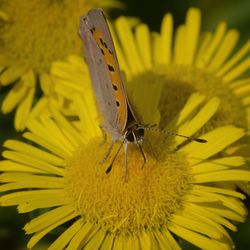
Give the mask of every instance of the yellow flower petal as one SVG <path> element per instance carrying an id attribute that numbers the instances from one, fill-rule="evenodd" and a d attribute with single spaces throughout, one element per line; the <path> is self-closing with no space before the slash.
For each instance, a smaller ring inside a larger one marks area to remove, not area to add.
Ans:
<path id="1" fill-rule="evenodd" d="M 170 231 L 171 231 L 182 238 L 201 248 L 205 250 L 212 250 L 210 249 L 219 250 L 228 249 L 228 246 L 218 241 L 212 240 L 198 233 L 196 233 L 190 230 L 188 230 L 182 227 L 177 225 L 174 225 L 169 227 Z"/>
<path id="2" fill-rule="evenodd" d="M 135 36 L 137 44 L 138 49 L 140 54 L 140 58 L 142 59 L 143 64 L 146 69 L 150 69 L 152 65 L 151 43 L 150 39 L 150 35 L 149 30 L 147 25 L 141 24 L 139 25 L 138 25 L 135 31 Z"/>
<path id="3" fill-rule="evenodd" d="M 126 52 L 127 58 L 126 58 L 130 66 L 131 65 L 133 66 L 129 69 L 134 73 L 142 72 L 143 68 L 140 57 L 138 53 L 137 49 L 135 45 L 135 41 L 128 24 L 125 18 L 121 17 L 117 19 L 117 20 L 115 23 L 118 35 L 119 35 L 123 50 Z M 123 43 L 126 41 L 126 44 Z"/>
<path id="4" fill-rule="evenodd" d="M 193 159 L 191 160 L 190 158 L 190 164 L 193 165 L 214 155 L 218 152 L 222 150 L 230 144 L 242 137 L 244 135 L 244 131 L 242 129 L 236 128 L 232 126 L 227 126 L 219 128 L 218 128 L 202 136 L 202 138 L 206 139 L 208 143 L 205 143 L 197 145 L 197 143 L 196 142 L 192 142 L 182 148 L 180 151 L 183 152 L 187 153 Z M 219 140 L 217 139 L 220 138 Z"/>
<path id="5" fill-rule="evenodd" d="M 171 14 L 166 14 L 163 19 L 162 21 L 161 30 L 161 34 L 162 34 L 159 46 L 161 46 L 157 48 L 162 48 L 158 51 L 160 51 L 159 57 L 156 62 L 159 63 L 168 63 L 171 61 L 172 53 L 172 44 L 173 26 L 173 19 Z"/>
<path id="6" fill-rule="evenodd" d="M 12 83 L 22 76 L 24 72 L 28 70 L 28 66 L 22 63 L 17 63 L 10 67 L 5 70 L 0 76 L 0 81 L 1 85 L 6 86 Z"/>
<path id="7" fill-rule="evenodd" d="M 199 37 L 201 20 L 201 14 L 199 10 L 195 8 L 190 8 L 187 14 L 186 20 L 185 31 L 185 39 L 184 37 L 185 45 L 185 55 L 184 64 L 188 65 L 192 65 L 194 60 L 195 55 L 197 50 L 197 46 Z"/>
<path id="8" fill-rule="evenodd" d="M 223 63 L 224 63 L 231 53 L 237 42 L 239 37 L 239 33 L 235 30 L 231 30 L 229 31 L 228 31 L 217 52 L 214 56 L 212 60 L 208 66 L 208 70 L 211 71 L 213 71 L 219 69 Z"/>
<path id="9" fill-rule="evenodd" d="M 83 223 L 81 219 L 79 219 L 63 232 L 49 247 L 48 250 L 58 250 L 65 249 L 65 248 L 68 244 L 68 243 L 80 229 Z"/>

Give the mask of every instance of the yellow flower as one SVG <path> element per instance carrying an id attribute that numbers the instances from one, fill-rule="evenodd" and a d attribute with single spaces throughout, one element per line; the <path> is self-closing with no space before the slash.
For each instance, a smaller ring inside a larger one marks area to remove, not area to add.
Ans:
<path id="1" fill-rule="evenodd" d="M 1 1 L 0 18 L 1 25 L 0 30 L 1 48 L 0 65 L 0 86 L 7 86 L 12 85 L 2 104 L 1 109 L 3 113 L 8 113 L 12 111 L 16 108 L 15 123 L 16 130 L 24 130 L 31 109 L 35 94 L 39 77 L 50 68 L 51 64 L 54 60 L 62 59 L 71 53 L 82 54 L 82 46 L 78 36 L 78 30 L 79 16 L 86 12 L 91 8 L 99 6 L 108 7 L 116 7 L 120 5 L 114 0 L 94 0 L 90 1 L 78 0 L 36 0 L 32 1 L 22 0 L 7 0 Z"/>
<path id="2" fill-rule="evenodd" d="M 233 248 L 233 243 L 226 229 L 236 231 L 235 222 L 243 222 L 246 215 L 246 210 L 241 200 L 245 198 L 241 193 L 217 186 L 221 182 L 250 181 L 250 171 L 241 169 L 245 162 L 241 156 L 221 157 L 223 150 L 242 137 L 244 133 L 242 129 L 231 126 L 221 126 L 200 136 L 209 142 L 203 144 L 192 142 L 180 137 L 167 136 L 156 130 L 146 130 L 142 146 L 146 157 L 146 164 L 142 167 L 143 159 L 136 145 L 129 144 L 128 157 L 128 180 L 124 182 L 123 169 L 123 153 L 119 154 L 110 173 L 105 173 L 107 167 L 114 156 L 116 148 L 105 163 L 100 163 L 111 141 L 101 145 L 103 138 L 99 127 L 98 114 L 95 107 L 90 85 L 86 81 L 84 94 L 74 93 L 72 106 L 78 115 L 69 120 L 51 105 L 50 112 L 42 112 L 39 118 L 28 121 L 28 131 L 23 135 L 28 142 L 8 140 L 3 144 L 6 149 L 3 153 L 4 160 L 0 162 L 1 180 L 0 192 L 8 192 L 0 197 L 0 206 L 18 206 L 19 213 L 25 213 L 40 209 L 40 214 L 24 226 L 26 234 L 33 234 L 28 244 L 28 248 L 32 248 L 42 238 L 60 226 L 62 232 L 50 245 L 49 249 L 104 249 L 181 249 L 175 236 L 182 238 L 203 249 L 226 249 Z M 167 123 L 168 131 L 175 131 L 189 135 L 197 133 L 213 116 L 219 107 L 219 99 L 215 97 L 207 100 L 203 94 L 193 93 L 177 116 Z M 143 115 L 145 121 L 154 111 L 145 109 Z M 154 107 L 157 98 L 151 98 L 148 105 Z M 152 90 L 151 86 L 145 85 L 143 89 L 147 92 Z M 160 118 L 157 115 L 150 120 L 155 121 Z M 154 88 L 159 89 L 157 82 Z"/>
<path id="3" fill-rule="evenodd" d="M 226 23 L 222 21 L 214 32 L 200 32 L 201 16 L 199 9 L 189 8 L 185 23 L 174 30 L 173 18 L 171 14 L 167 14 L 163 19 L 160 33 L 151 32 L 146 24 L 140 24 L 135 27 L 130 24 L 127 18 L 121 17 L 114 21 L 112 33 L 120 65 L 126 77 L 125 81 L 129 98 L 132 104 L 137 107 L 139 113 L 143 113 L 143 109 L 156 109 L 147 102 L 142 103 L 142 99 L 147 100 L 148 96 L 142 95 L 140 86 L 144 84 L 150 85 L 155 82 L 162 86 L 162 90 L 150 95 L 160 99 L 160 112 L 153 114 L 158 117 L 157 123 L 163 128 L 166 121 L 170 120 L 178 114 L 189 96 L 193 92 L 198 91 L 210 98 L 218 96 L 222 102 L 217 113 L 203 129 L 203 133 L 214 128 L 228 124 L 233 124 L 249 131 L 250 125 L 250 80 L 246 75 L 250 65 L 249 51 L 250 47 L 249 40 L 237 51 L 235 47 L 239 38 L 239 32 L 233 29 L 227 30 Z M 88 76 L 82 77 L 82 73 L 87 72 L 87 68 L 80 58 L 72 55 L 65 61 L 60 61 L 53 63 L 51 71 L 56 93 L 70 102 L 75 91 L 83 93 L 85 87 L 83 82 L 88 80 Z M 249 160 L 249 139 L 245 137 L 239 143 L 232 148 L 227 149 L 224 154 L 242 154 Z M 244 191 L 250 194 L 250 185 L 237 183 Z M 140 87 L 134 89 L 135 85 Z"/>

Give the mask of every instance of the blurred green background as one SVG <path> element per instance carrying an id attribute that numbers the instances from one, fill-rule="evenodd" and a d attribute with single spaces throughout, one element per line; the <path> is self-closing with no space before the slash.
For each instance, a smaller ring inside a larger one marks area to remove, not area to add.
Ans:
<path id="1" fill-rule="evenodd" d="M 115 10 L 111 11 L 111 17 L 114 18 L 120 15 L 133 16 L 139 17 L 141 20 L 149 25 L 152 30 L 159 31 L 161 20 L 165 13 L 169 12 L 173 13 L 175 25 L 176 26 L 184 22 L 187 9 L 192 6 L 200 8 L 202 12 L 202 29 L 209 30 L 214 30 L 218 22 L 224 20 L 228 23 L 228 27 L 237 29 L 241 32 L 239 46 L 246 42 L 249 38 L 250 26 L 250 0 L 238 0 L 240 1 L 230 0 L 213 1 L 205 0 L 201 1 L 195 0 L 155 0 L 151 1 L 147 0 L 122 0 L 126 6 L 126 8 L 122 10 Z M 22 228 L 27 221 L 33 216 L 31 215 L 17 215 L 16 208 L 0 208 L 0 249 L 9 250 L 15 250 L 24 249 L 28 239 L 22 230 Z M 248 217 L 245 223 L 239 225 L 237 233 L 230 233 L 236 245 L 236 249 L 250 249 L 250 219 Z M 20 134 L 13 131 L 13 114 L 4 116 L 0 113 L 0 140 L 1 144 L 8 138 L 20 138 Z M 195 249 L 194 247 L 183 241 L 181 243 L 184 249 Z M 249 209 L 249 198 L 244 202 Z M 5 92 L 1 90 L 0 96 L 1 100 Z M 41 249 L 47 249 L 44 245 Z M 3 150 L 1 146 L 1 151 Z"/>

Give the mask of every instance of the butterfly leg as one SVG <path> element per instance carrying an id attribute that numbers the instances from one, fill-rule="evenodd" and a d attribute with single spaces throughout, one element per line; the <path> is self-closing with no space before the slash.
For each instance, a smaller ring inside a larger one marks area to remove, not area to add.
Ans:
<path id="1" fill-rule="evenodd" d="M 109 146 L 108 149 L 100 163 L 102 164 L 106 161 L 110 154 L 112 150 L 114 143 L 113 141 Z"/>
<path id="2" fill-rule="evenodd" d="M 103 140 L 100 144 L 100 146 L 102 146 L 106 143 L 107 139 L 107 134 L 105 130 L 105 126 L 103 125 L 101 125 L 99 126 L 102 132 L 103 138 Z"/>
<path id="3" fill-rule="evenodd" d="M 123 168 L 124 174 L 124 178 L 127 183 L 128 180 L 128 175 L 127 160 L 127 156 L 128 144 L 130 144 L 126 141 L 125 140 L 124 147 L 124 164 Z"/>
<path id="4" fill-rule="evenodd" d="M 146 163 L 146 157 L 143 151 L 143 149 L 140 143 L 137 143 L 137 144 L 139 148 L 143 158 L 143 162 L 142 167 L 143 168 Z"/>

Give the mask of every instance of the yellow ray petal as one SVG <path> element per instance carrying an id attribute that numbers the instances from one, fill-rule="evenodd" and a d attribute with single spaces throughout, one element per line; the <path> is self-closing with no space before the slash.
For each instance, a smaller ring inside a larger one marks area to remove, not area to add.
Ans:
<path id="1" fill-rule="evenodd" d="M 81 218 L 75 222 L 61 234 L 60 235 L 49 247 L 48 250 L 61 250 L 65 249 L 68 244 L 70 241 L 74 236 L 80 229 L 82 227 L 83 221 Z"/>
<path id="2" fill-rule="evenodd" d="M 190 8 L 188 11 L 186 19 L 185 32 L 186 37 L 184 38 L 185 44 L 185 50 L 184 54 L 185 54 L 184 64 L 188 65 L 192 65 L 196 54 L 198 41 L 200 32 L 201 16 L 200 10 L 196 8 Z"/>
<path id="3" fill-rule="evenodd" d="M 143 24 L 139 24 L 136 28 L 135 32 L 135 36 L 137 44 L 137 47 L 139 51 L 143 64 L 146 69 L 150 69 L 152 65 L 151 45 L 149 29 L 147 25 Z"/>
<path id="4" fill-rule="evenodd" d="M 170 231 L 171 231 L 180 237 L 190 242 L 200 248 L 206 250 L 212 250 L 210 249 L 217 250 L 228 250 L 228 246 L 218 241 L 216 241 L 206 237 L 199 233 L 195 233 L 194 231 L 189 230 L 177 225 L 170 225 L 169 227 Z"/>
<path id="5" fill-rule="evenodd" d="M 88 239 L 92 238 L 91 236 L 97 232 L 95 231 L 99 230 L 91 223 L 85 223 L 81 228 L 74 236 L 70 242 L 68 246 L 68 249 L 80 249 L 87 243 Z"/>
<path id="6" fill-rule="evenodd" d="M 3 156 L 8 159 L 12 160 L 15 162 L 22 163 L 25 165 L 31 166 L 31 167 L 47 172 L 45 173 L 49 173 L 62 176 L 64 175 L 64 170 L 61 168 L 55 166 L 44 161 L 40 160 L 37 159 L 29 155 L 24 154 L 19 152 L 9 151 L 8 152 L 7 150 L 3 152 Z"/>
<path id="7" fill-rule="evenodd" d="M 27 234 L 32 234 L 39 231 L 43 230 L 64 218 L 70 215 L 75 216 L 73 215 L 77 216 L 74 206 L 70 205 L 65 205 L 67 206 L 61 206 L 57 208 L 51 210 L 40 215 L 33 219 L 24 226 L 24 230 L 25 230 Z"/>
<path id="8" fill-rule="evenodd" d="M 233 57 L 229 59 L 217 73 L 216 75 L 220 77 L 221 76 L 222 76 L 226 73 L 233 67 L 248 53 L 249 53 L 250 47 L 250 41 L 248 41 Z"/>
<path id="9" fill-rule="evenodd" d="M 186 203 L 186 209 L 191 211 L 194 213 L 199 214 L 205 217 L 210 219 L 218 224 L 218 225 L 222 225 L 235 232 L 236 230 L 237 232 L 237 227 L 229 221 L 225 219 L 221 216 L 208 210 L 207 211 L 207 207 L 201 206 L 194 203 Z M 226 229 L 224 232 L 227 234 L 227 233 Z M 222 228 L 223 230 L 223 227 Z"/>
<path id="10" fill-rule="evenodd" d="M 34 209 L 36 209 L 35 205 L 37 203 L 41 204 L 42 203 L 45 205 L 37 207 L 39 208 L 43 208 L 57 206 L 63 205 L 68 203 L 62 190 L 54 189 L 55 190 L 52 189 L 48 190 L 42 190 L 22 191 L 13 193 L 1 196 L 0 198 L 0 202 L 1 206 L 9 206 L 21 204 L 23 203 L 29 205 L 34 206 Z"/>
<path id="11" fill-rule="evenodd" d="M 218 98 L 214 97 L 204 105 L 201 109 L 194 117 L 194 118 L 186 123 L 179 127 L 177 133 L 183 135 L 187 136 L 191 136 L 196 132 L 203 126 L 207 123 L 216 112 L 219 106 L 220 102 L 220 100 Z M 187 138 L 180 137 L 176 137 L 175 140 L 176 141 L 175 145 L 177 146 L 187 140 Z"/>
<path id="12" fill-rule="evenodd" d="M 200 46 L 197 53 L 195 64 L 196 67 L 199 68 L 204 64 L 203 59 L 204 54 L 207 50 L 207 49 L 209 46 L 211 42 L 212 38 L 212 33 L 210 32 L 204 32 L 201 36 Z"/>
<path id="13" fill-rule="evenodd" d="M 239 33 L 235 30 L 229 30 L 225 36 L 225 37 L 217 51 L 207 68 L 208 71 L 214 71 L 218 69 L 224 63 L 231 53 L 237 42 L 239 38 Z"/>
<path id="14" fill-rule="evenodd" d="M 25 129 L 30 111 L 31 111 L 32 104 L 35 93 L 35 87 L 33 87 L 28 90 L 28 92 L 26 98 L 23 100 L 22 101 L 17 108 L 14 123 L 15 128 L 17 131 L 21 131 Z"/>
<path id="15" fill-rule="evenodd" d="M 59 226 L 68 221 L 69 221 L 75 217 L 75 214 L 71 214 L 63 218 L 57 222 L 46 228 L 45 229 L 38 232 L 33 235 L 35 236 L 32 236 L 27 245 L 28 248 L 33 248 L 36 243 L 47 234 L 55 228 Z"/>
<path id="16" fill-rule="evenodd" d="M 245 72 L 250 69 L 250 58 L 248 59 L 247 59 L 242 62 L 236 66 L 230 71 L 223 76 L 223 80 L 224 82 L 228 82 L 232 81 L 236 78 L 243 74 Z"/>
<path id="17" fill-rule="evenodd" d="M 6 114 L 12 111 L 23 99 L 26 96 L 29 89 L 30 88 L 23 83 L 24 82 L 18 81 L 12 88 L 8 93 L 4 99 L 1 108 L 2 112 Z"/>
<path id="18" fill-rule="evenodd" d="M 178 126 L 186 120 L 190 114 L 192 114 L 195 109 L 204 102 L 205 98 L 205 96 L 199 93 L 195 93 L 191 95 L 183 108 L 178 116 L 178 120 L 176 124 Z"/>
<path id="19" fill-rule="evenodd" d="M 195 217 L 191 218 L 189 218 L 184 214 L 181 215 L 175 214 L 172 217 L 171 222 L 172 222 L 177 225 L 196 232 L 198 233 L 202 233 L 202 234 L 215 239 L 220 239 L 222 235 L 212 226 L 208 224 L 196 219 Z"/>
<path id="20" fill-rule="evenodd" d="M 0 180 L 2 183 L 6 183 L 8 184 L 3 184 L 0 186 L 0 190 L 1 192 L 13 190 L 17 189 L 34 188 L 43 188 L 50 189 L 50 188 L 54 189 L 59 188 L 63 188 L 64 186 L 64 182 L 62 178 L 60 177 L 45 176 L 39 175 L 41 176 L 31 174 L 21 173 L 4 173 L 0 175 Z"/>
<path id="21" fill-rule="evenodd" d="M 135 42 L 134 37 L 127 21 L 124 17 L 121 17 L 116 20 L 115 24 L 118 36 L 119 36 L 122 47 L 127 57 L 126 59 L 131 66 L 130 68 L 131 72 L 136 73 L 142 72 L 143 68 L 140 57 L 137 50 Z"/>
<path id="22" fill-rule="evenodd" d="M 40 169 L 36 169 L 32 167 L 22 164 L 20 164 L 16 162 L 8 160 L 3 160 L 1 161 L 0 162 L 0 171 L 5 172 L 19 172 L 36 173 L 47 173 L 47 172 Z"/>
<path id="23" fill-rule="evenodd" d="M 203 160 L 207 159 L 212 156 L 221 151 L 229 145 L 241 138 L 244 134 L 244 130 L 231 126 L 225 126 L 216 129 L 204 135 L 202 135 L 202 138 L 206 139 L 208 143 L 198 144 L 196 143 L 198 142 L 192 142 L 188 144 L 180 149 L 181 152 L 184 152 L 189 155 L 189 161 L 191 165 L 196 164 Z"/>
<path id="24" fill-rule="evenodd" d="M 27 69 L 28 69 L 27 65 L 26 65 L 22 63 L 17 63 L 7 68 L 0 76 L 0 81 L 1 85 L 6 86 L 12 83 L 22 76 Z"/>
<path id="25" fill-rule="evenodd" d="M 193 174 L 197 174 L 201 173 L 212 172 L 222 170 L 230 169 L 233 167 L 237 167 L 241 166 L 245 164 L 245 161 L 243 157 L 237 156 L 233 156 L 235 157 L 226 157 L 213 160 L 207 162 L 203 162 L 199 164 L 195 165 L 193 165 L 191 170 Z"/>
<path id="26" fill-rule="evenodd" d="M 171 14 L 169 13 L 165 15 L 162 21 L 161 27 L 161 31 L 160 50 L 160 54 L 158 59 L 157 62 L 166 64 L 170 63 L 172 55 L 172 44 L 173 26 L 173 18 Z"/>
<path id="27" fill-rule="evenodd" d="M 209 45 L 203 55 L 200 60 L 199 67 L 201 68 L 205 68 L 210 61 L 212 57 L 217 49 L 220 43 L 223 38 L 226 31 L 226 24 L 225 22 L 221 22 L 217 27 L 212 39 Z"/>
<path id="28" fill-rule="evenodd" d="M 106 236 L 100 248 L 100 250 L 112 249 L 113 244 L 115 236 L 117 236 L 113 233 L 109 233 L 109 231 L 106 235 Z"/>
<path id="29" fill-rule="evenodd" d="M 61 149 L 52 144 L 48 141 L 47 142 L 44 138 L 29 132 L 27 132 L 23 134 L 23 137 L 47 149 L 53 153 L 53 154 L 57 155 L 62 158 L 64 159 L 68 157 L 69 155 L 63 150 L 59 150 Z"/>
<path id="30" fill-rule="evenodd" d="M 157 230 L 155 230 L 154 233 L 154 235 L 156 239 L 159 243 L 160 249 L 172 250 L 170 249 L 172 249 L 171 245 L 168 244 L 167 238 L 165 238 L 163 234 L 161 234 L 163 233 Z"/>
<path id="31" fill-rule="evenodd" d="M 230 181 L 250 181 L 250 173 L 249 171 L 239 170 L 224 170 L 226 171 L 221 170 L 223 171 L 218 171 L 210 173 L 197 174 L 194 178 L 195 178 L 194 183 L 204 183 L 211 182 Z"/>
<path id="32" fill-rule="evenodd" d="M 177 29 L 175 36 L 174 49 L 173 63 L 178 64 L 183 64 L 185 59 L 184 55 L 183 55 L 185 52 L 184 48 L 185 48 L 184 42 L 185 44 L 186 29 L 185 25 L 180 25 Z"/>
<path id="33" fill-rule="evenodd" d="M 23 153 L 28 155 L 29 154 L 30 154 L 34 157 L 40 160 L 42 160 L 49 163 L 53 165 L 59 166 L 63 165 L 63 159 L 60 158 L 43 150 L 42 150 L 23 142 L 15 140 L 8 140 L 4 142 L 3 146 L 9 149 Z"/>

